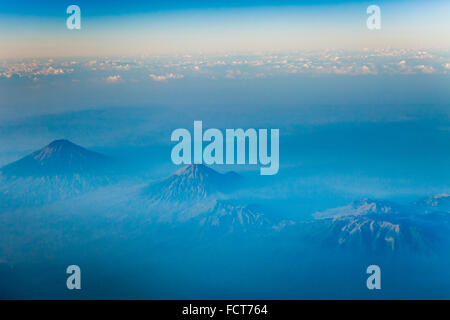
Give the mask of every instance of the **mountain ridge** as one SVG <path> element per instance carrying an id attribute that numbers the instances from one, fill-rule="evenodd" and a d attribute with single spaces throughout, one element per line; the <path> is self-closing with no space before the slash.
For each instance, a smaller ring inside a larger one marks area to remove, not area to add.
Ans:
<path id="1" fill-rule="evenodd" d="M 405 249 L 417 252 L 429 252 L 437 249 L 443 241 L 448 241 L 445 231 L 448 227 L 449 216 L 440 214 L 430 215 L 426 205 L 434 199 L 447 199 L 448 195 L 428 197 L 418 201 L 425 203 L 423 207 L 417 207 L 417 201 L 410 205 L 399 205 L 390 201 L 364 199 L 353 202 L 345 206 L 330 209 L 313 215 L 318 224 L 323 242 L 331 246 L 355 250 L 360 250 L 371 252 L 395 253 Z M 435 211 L 436 213 L 440 213 L 439 209 Z M 431 203 L 436 206 L 436 202 Z"/>

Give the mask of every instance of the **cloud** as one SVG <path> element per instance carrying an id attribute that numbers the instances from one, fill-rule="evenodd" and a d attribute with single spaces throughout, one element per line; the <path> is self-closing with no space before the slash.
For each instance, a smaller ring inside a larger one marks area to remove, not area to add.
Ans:
<path id="1" fill-rule="evenodd" d="M 435 69 L 431 66 L 419 65 L 414 68 L 418 69 L 424 73 L 429 74 L 434 73 L 435 71 Z"/>
<path id="2" fill-rule="evenodd" d="M 176 74 L 170 73 L 169 74 L 161 75 L 150 74 L 149 77 L 155 81 L 160 82 L 164 82 L 170 79 L 182 79 L 184 76 L 180 74 Z"/>
<path id="3" fill-rule="evenodd" d="M 237 75 L 238 76 L 241 75 L 241 71 L 239 70 L 234 70 L 228 69 L 226 72 L 225 78 L 231 79 L 235 79 Z"/>
<path id="4" fill-rule="evenodd" d="M 374 75 L 377 74 L 377 71 L 375 67 L 374 66 L 370 67 L 365 65 L 363 65 L 360 70 L 360 73 L 363 74 L 370 74 Z"/>
<path id="5" fill-rule="evenodd" d="M 351 66 L 345 67 L 341 67 L 339 68 L 335 66 L 332 67 L 333 73 L 338 74 L 344 75 L 347 74 L 352 74 L 353 70 L 353 67 Z"/>
<path id="6" fill-rule="evenodd" d="M 113 69 L 121 71 L 128 71 L 130 69 L 130 65 L 128 64 L 124 64 L 126 65 L 115 65 L 114 64 Z"/>
<path id="7" fill-rule="evenodd" d="M 106 78 L 106 82 L 110 83 L 114 83 L 121 82 L 122 80 L 121 76 L 119 75 L 112 75 L 114 76 L 109 76 Z"/>
<path id="8" fill-rule="evenodd" d="M 64 74 L 64 70 L 60 68 L 55 68 L 51 66 L 47 67 L 49 68 L 44 68 L 37 72 L 35 72 L 35 75 L 57 75 Z"/>
<path id="9" fill-rule="evenodd" d="M 2 76 L 9 79 L 10 78 L 11 78 L 13 74 L 8 72 L 2 72 L 4 73 L 0 73 L 0 76 Z"/>
<path id="10" fill-rule="evenodd" d="M 19 78 L 38 79 L 48 76 L 67 75 L 61 78 L 71 81 L 72 77 L 66 76 L 74 73 L 81 75 L 85 72 L 89 76 L 111 83 L 124 82 L 120 75 L 128 73 L 127 82 L 144 77 L 151 81 L 160 82 L 166 82 L 170 80 L 181 79 L 189 75 L 214 79 L 226 78 L 231 79 L 248 79 L 257 78 L 262 75 L 268 77 L 291 74 L 305 74 L 310 75 L 321 74 L 363 75 L 374 74 L 450 74 L 450 62 L 444 52 L 436 51 L 432 55 L 425 51 L 391 49 L 381 50 L 367 50 L 360 52 L 348 52 L 344 50 L 322 52 L 296 52 L 281 54 L 266 53 L 262 52 L 250 54 L 246 56 L 227 54 L 220 56 L 169 56 L 165 57 L 153 56 L 145 56 L 134 58 L 127 57 L 113 60 L 103 57 L 74 60 L 73 58 L 63 61 L 59 59 L 51 60 L 45 59 L 32 59 L 4 61 L 0 62 L 0 79 L 12 79 Z"/>

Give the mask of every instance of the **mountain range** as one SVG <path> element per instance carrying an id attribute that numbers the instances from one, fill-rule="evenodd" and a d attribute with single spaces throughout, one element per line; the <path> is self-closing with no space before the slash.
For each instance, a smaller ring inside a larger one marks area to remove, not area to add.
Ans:
<path id="1" fill-rule="evenodd" d="M 260 209 L 232 198 L 231 192 L 239 188 L 244 179 L 241 175 L 233 172 L 220 173 L 202 164 L 190 164 L 178 170 L 167 178 L 154 182 L 143 188 L 141 195 L 145 200 L 152 212 L 159 212 L 158 217 L 168 217 L 167 221 L 189 222 L 190 226 L 194 225 L 205 230 L 213 230 L 224 233 L 244 232 L 261 227 L 270 228 L 271 223 Z"/>
<path id="2" fill-rule="evenodd" d="M 137 189 L 136 194 L 127 201 L 123 201 L 128 211 L 155 218 L 154 221 L 199 228 L 203 231 L 227 234 L 251 232 L 265 234 L 269 231 L 281 234 L 287 230 L 309 238 L 328 247 L 375 252 L 391 253 L 406 250 L 428 252 L 443 245 L 448 241 L 450 228 L 450 195 L 445 193 L 420 199 L 410 204 L 400 205 L 390 201 L 366 199 L 357 200 L 347 205 L 315 213 L 308 225 L 285 219 L 277 214 L 268 214 L 266 208 L 249 203 L 236 197 L 235 191 L 246 183 L 244 177 L 234 172 L 220 173 L 213 169 L 201 164 L 192 164 L 184 167 L 167 177 L 148 184 Z M 39 150 L 0 169 L 0 209 L 16 209 L 25 206 L 41 205 L 57 200 L 72 198 L 111 184 L 113 175 L 108 170 L 114 162 L 109 157 L 86 149 L 66 140 L 56 140 Z M 121 197 L 123 193 L 115 193 L 116 197 Z"/>
<path id="3" fill-rule="evenodd" d="M 421 200 L 408 205 L 399 205 L 392 202 L 366 199 L 355 201 L 346 206 L 335 208 L 314 214 L 324 236 L 324 242 L 329 245 L 353 250 L 357 249 L 369 252 L 380 252 L 385 253 L 409 250 L 416 252 L 430 252 L 449 242 L 448 231 L 450 231 L 450 216 L 447 205 L 450 195 L 440 195 Z M 440 199 L 437 202 L 429 199 Z"/>

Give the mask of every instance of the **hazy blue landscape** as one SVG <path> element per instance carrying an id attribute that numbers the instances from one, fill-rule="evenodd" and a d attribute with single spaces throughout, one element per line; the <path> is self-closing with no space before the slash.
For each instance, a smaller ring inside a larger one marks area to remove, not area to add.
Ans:
<path id="1" fill-rule="evenodd" d="M 70 28 L 68 8 L 53 1 L 0 1 L 0 262 L 0 299 L 450 299 L 450 30 L 448 1 L 381 1 L 381 28 L 369 29 L 367 1 L 165 1 L 78 1 L 81 11 L 79 28 Z M 260 164 L 206 165 L 201 163 L 176 165 L 171 156 L 173 130 L 183 128 L 192 133 L 195 121 L 202 121 L 203 129 L 279 129 L 279 171 L 273 175 L 260 175 Z M 81 290 L 68 290 L 66 269 L 70 264 L 81 267 Z M 370 264 L 381 267 L 381 290 L 369 290 L 366 284 Z"/>
<path id="2" fill-rule="evenodd" d="M 352 120 L 337 120 L 330 123 L 308 120 L 295 126 L 287 113 L 290 108 L 282 108 L 269 127 L 280 127 L 280 172 L 274 176 L 260 176 L 257 166 L 174 166 L 170 159 L 171 142 L 165 142 L 163 134 L 178 126 L 190 128 L 194 119 L 211 117 L 211 126 L 225 127 L 227 119 L 214 120 L 213 111 L 197 108 L 188 109 L 116 108 L 35 116 L 3 125 L 3 139 L 15 137 L 29 142 L 41 136 L 67 137 L 91 145 L 88 149 L 65 139 L 56 140 L 34 153 L 16 143 L 7 143 L 3 158 L 25 157 L 1 168 L 1 274 L 2 298 L 150 298 L 154 299 L 247 298 L 297 299 L 354 298 L 448 298 L 450 205 L 449 189 L 449 151 L 448 116 L 437 105 L 426 119 Z M 83 290 L 76 293 L 65 289 L 65 268 L 71 264 L 81 265 L 83 275 Z M 375 293 L 365 287 L 365 268 L 371 264 L 379 264 L 383 271 L 383 290 Z M 243 127 L 258 127 L 268 115 L 262 112 L 241 122 Z M 304 110 L 291 109 L 291 114 L 299 117 Z"/>

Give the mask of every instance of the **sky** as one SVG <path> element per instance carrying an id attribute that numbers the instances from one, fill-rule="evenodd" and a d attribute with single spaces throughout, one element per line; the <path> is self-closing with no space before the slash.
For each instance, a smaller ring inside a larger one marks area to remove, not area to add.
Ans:
<path id="1" fill-rule="evenodd" d="M 131 161 L 133 166 L 146 169 L 158 163 L 170 164 L 171 132 L 177 128 L 192 128 L 193 120 L 202 120 L 205 128 L 280 128 L 280 175 L 291 176 L 294 185 L 305 183 L 300 193 L 310 193 L 312 198 L 325 186 L 348 194 L 351 199 L 360 194 L 379 197 L 424 195 L 447 190 L 448 184 L 450 93 L 450 26 L 448 1 L 376 1 L 381 9 L 381 30 L 368 30 L 366 8 L 374 2 L 342 1 L 188 1 L 76 1 L 81 9 L 81 30 L 67 30 L 66 25 L 66 7 L 74 2 L 57 1 L 0 1 L 0 168 L 58 139 L 68 139 L 87 148 Z"/>
<path id="2" fill-rule="evenodd" d="M 327 49 L 399 48 L 450 48 L 450 21 L 447 16 L 450 9 L 449 1 L 379 1 L 375 3 L 364 1 L 172 1 L 79 1 L 75 3 L 81 7 L 81 30 L 67 30 L 65 21 L 68 16 L 66 9 L 72 2 L 58 1 L 2 1 L 0 3 L 0 58 L 60 57 L 79 56 L 207 53 L 277 51 Z M 381 7 L 382 30 L 372 31 L 366 28 L 367 15 L 366 10 L 371 3 Z"/>

